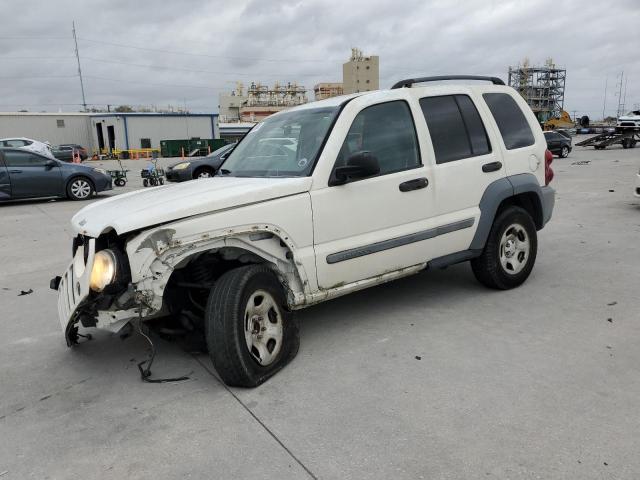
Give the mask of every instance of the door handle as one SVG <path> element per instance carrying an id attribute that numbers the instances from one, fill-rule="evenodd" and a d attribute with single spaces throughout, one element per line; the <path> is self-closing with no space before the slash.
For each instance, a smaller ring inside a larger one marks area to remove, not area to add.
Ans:
<path id="1" fill-rule="evenodd" d="M 18 170 L 14 169 L 15 170 L 9 170 L 9 173 L 22 173 L 22 170 Z"/>
<path id="2" fill-rule="evenodd" d="M 424 177 L 404 182 L 399 185 L 399 190 L 402 192 L 406 192 L 420 189 L 428 187 L 428 179 Z"/>
<path id="3" fill-rule="evenodd" d="M 502 163 L 498 161 L 494 162 L 488 163 L 482 166 L 482 171 L 486 173 L 500 170 L 502 167 Z"/>

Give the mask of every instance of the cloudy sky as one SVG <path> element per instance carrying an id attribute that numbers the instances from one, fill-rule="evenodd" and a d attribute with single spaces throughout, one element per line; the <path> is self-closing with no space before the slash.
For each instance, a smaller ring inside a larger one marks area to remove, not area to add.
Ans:
<path id="1" fill-rule="evenodd" d="M 236 81 L 299 82 L 310 90 L 317 81 L 341 81 L 341 64 L 349 58 L 351 46 L 380 56 L 381 88 L 403 77 L 454 73 L 496 75 L 506 79 L 508 67 L 528 58 L 532 64 L 542 63 L 549 57 L 567 69 L 565 110 L 600 118 L 605 104 L 606 115 L 615 115 L 618 103 L 617 85 L 624 70 L 623 90 L 626 83 L 626 110 L 640 106 L 640 0 L 601 2 L 560 0 L 514 1 L 430 1 L 420 0 L 388 1 L 374 0 L 252 1 L 182 0 L 178 2 L 135 0 L 3 0 L 5 19 L 0 34 L 0 111 L 30 110 L 77 111 L 82 103 L 71 29 L 75 19 L 87 102 L 94 105 L 147 104 L 185 106 L 192 111 L 217 111 L 218 93 L 233 88 Z M 607 97 L 604 105 L 605 85 L 608 81 Z"/>

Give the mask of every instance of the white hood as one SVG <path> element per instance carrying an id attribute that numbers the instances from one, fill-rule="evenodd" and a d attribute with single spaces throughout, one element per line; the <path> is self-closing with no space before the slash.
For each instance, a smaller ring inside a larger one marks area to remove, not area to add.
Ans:
<path id="1" fill-rule="evenodd" d="M 106 230 L 113 229 L 119 234 L 192 216 L 256 203 L 309 191 L 312 181 L 311 177 L 279 178 L 261 178 L 215 177 L 131 192 L 93 203 L 79 211 L 71 220 L 75 232 L 93 237 L 97 237 Z"/>

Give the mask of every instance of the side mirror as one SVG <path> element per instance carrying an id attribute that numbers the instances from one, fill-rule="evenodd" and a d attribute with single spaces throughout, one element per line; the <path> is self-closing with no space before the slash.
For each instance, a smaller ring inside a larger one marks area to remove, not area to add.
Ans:
<path id="1" fill-rule="evenodd" d="M 346 165 L 337 167 L 334 170 L 329 182 L 329 186 L 342 185 L 355 180 L 377 175 L 380 171 L 379 163 L 376 157 L 368 151 L 362 151 L 352 154 L 347 160 Z"/>
<path id="2" fill-rule="evenodd" d="M 57 166 L 57 163 L 53 160 L 49 160 L 45 162 L 45 169 L 48 170 L 49 170 Z"/>

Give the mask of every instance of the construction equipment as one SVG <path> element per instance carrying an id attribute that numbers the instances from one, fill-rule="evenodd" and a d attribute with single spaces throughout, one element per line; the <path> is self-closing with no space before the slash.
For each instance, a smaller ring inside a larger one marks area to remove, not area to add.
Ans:
<path id="1" fill-rule="evenodd" d="M 601 150 L 609 146 L 616 144 L 621 144 L 624 149 L 630 148 L 634 148 L 640 139 L 640 133 L 636 131 L 633 127 L 623 127 L 617 126 L 613 132 L 606 132 L 595 136 L 575 144 L 577 146 L 592 146 L 597 150 Z"/>
<path id="2" fill-rule="evenodd" d="M 551 130 L 560 129 L 573 128 L 576 126 L 574 121 L 571 118 L 568 112 L 562 110 L 561 113 L 560 118 L 552 118 L 542 123 L 544 131 Z"/>

